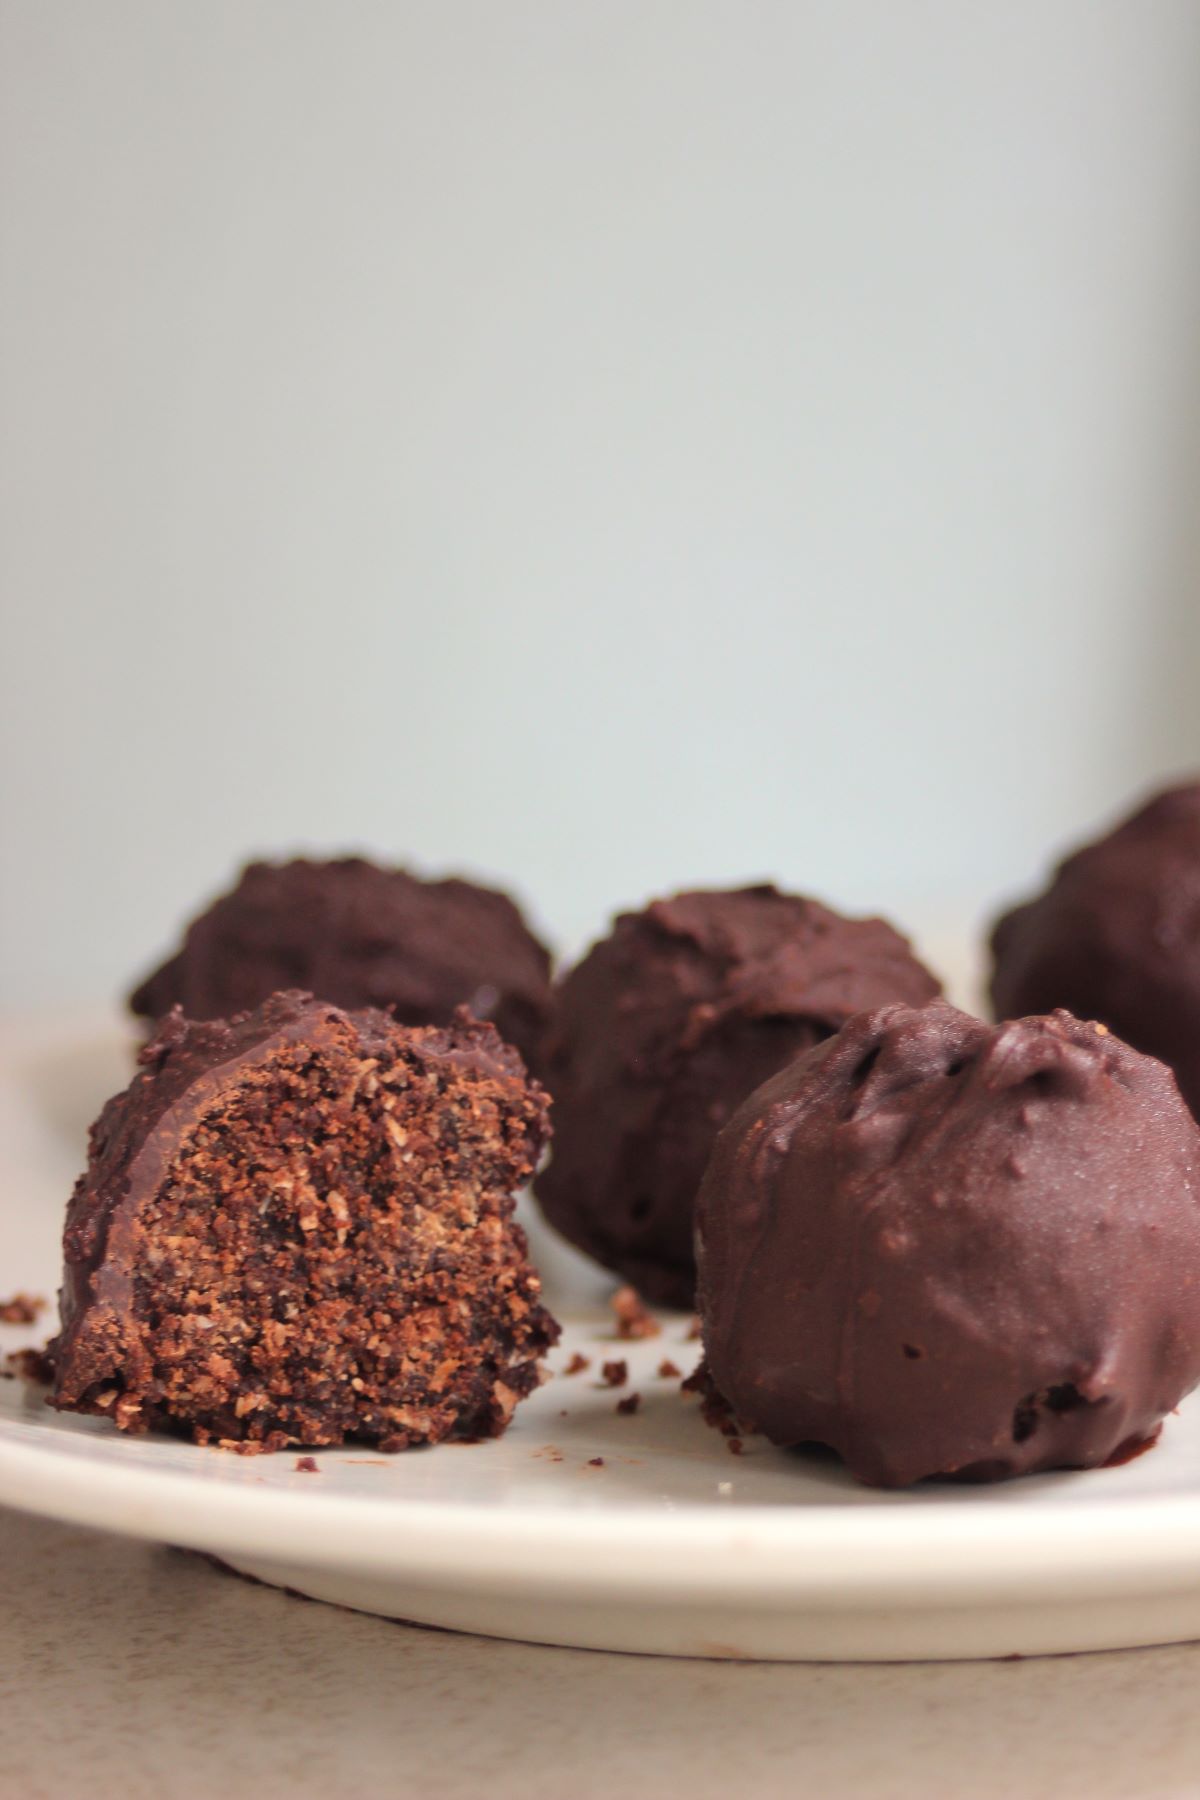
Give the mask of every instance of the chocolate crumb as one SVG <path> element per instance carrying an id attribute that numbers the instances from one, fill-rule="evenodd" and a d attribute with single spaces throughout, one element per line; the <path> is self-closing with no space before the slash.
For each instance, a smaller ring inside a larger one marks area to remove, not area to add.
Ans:
<path id="1" fill-rule="evenodd" d="M 646 1307 L 639 1293 L 632 1286 L 626 1285 L 618 1289 L 612 1296 L 609 1303 L 616 1319 L 616 1335 L 624 1340 L 637 1340 L 660 1335 L 661 1326 Z"/>
<path id="2" fill-rule="evenodd" d="M 574 1352 L 561 1372 L 564 1376 L 571 1376 L 586 1371 L 591 1365 L 591 1359 L 578 1352 Z"/>
<path id="3" fill-rule="evenodd" d="M 624 1359 L 604 1361 L 601 1368 L 601 1374 L 602 1384 L 609 1387 L 619 1387 L 625 1384 L 628 1378 L 628 1365 Z"/>
<path id="4" fill-rule="evenodd" d="M 20 1290 L 8 1300 L 0 1301 L 0 1323 L 9 1324 L 32 1324 L 46 1305 L 44 1298 L 30 1295 Z"/>
<path id="5" fill-rule="evenodd" d="M 727 1438 L 726 1442 L 727 1448 L 731 1454 L 741 1456 L 744 1451 L 744 1445 L 742 1439 L 732 1435 Z"/>
<path id="6" fill-rule="evenodd" d="M 682 1372 L 670 1358 L 663 1358 L 658 1367 L 657 1373 L 660 1379 L 670 1379 L 680 1377 Z"/>
<path id="7" fill-rule="evenodd" d="M 615 1409 L 617 1413 L 631 1415 L 638 1411 L 641 1401 L 640 1393 L 634 1392 L 624 1397 L 617 1402 Z"/>
<path id="8" fill-rule="evenodd" d="M 588 1459 L 587 1466 L 596 1467 L 603 1467 L 605 1460 L 601 1455 Z"/>
<path id="9" fill-rule="evenodd" d="M 315 1474 L 320 1472 L 317 1464 L 314 1458 L 310 1456 L 302 1456 L 296 1460 L 294 1467 L 295 1472 Z"/>
<path id="10" fill-rule="evenodd" d="M 29 1347 L 11 1353 L 7 1360 L 18 1376 L 27 1381 L 47 1386 L 54 1379 L 54 1367 L 45 1350 Z"/>
<path id="11" fill-rule="evenodd" d="M 706 1361 L 702 1360 L 692 1374 L 681 1383 L 681 1390 L 685 1393 L 696 1393 L 701 1399 L 701 1414 L 707 1424 L 731 1439 L 738 1438 L 739 1428 L 731 1407 L 713 1384 Z"/>

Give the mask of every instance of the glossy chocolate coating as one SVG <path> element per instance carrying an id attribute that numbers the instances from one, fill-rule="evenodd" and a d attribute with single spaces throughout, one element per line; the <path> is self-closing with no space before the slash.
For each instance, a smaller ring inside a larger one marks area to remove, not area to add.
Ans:
<path id="1" fill-rule="evenodd" d="M 402 870 L 381 868 L 359 857 L 323 862 L 251 863 L 234 886 L 191 923 L 178 952 L 139 985 L 129 1001 L 133 1012 L 156 1019 L 178 1004 L 189 1019 L 215 1019 L 255 1008 L 276 990 L 303 989 L 344 1008 L 385 1008 L 403 1024 L 448 1024 L 459 1005 L 493 1022 L 533 1068 L 538 1062 L 550 1004 L 550 955 L 528 929 L 514 903 L 502 893 L 458 879 L 422 881 Z"/>
<path id="2" fill-rule="evenodd" d="M 699 1284 L 707 1374 L 742 1426 L 787 1447 L 812 1442 L 832 1447 L 863 1482 L 900 1487 L 936 1475 L 990 1480 L 1049 1468 L 1097 1466 L 1155 1435 L 1162 1419 L 1200 1379 L 1200 1136 L 1167 1068 L 1066 1012 L 991 1027 L 938 1001 L 918 1011 L 899 1005 L 864 1014 L 753 1094 L 720 1136 L 698 1198 Z"/>
<path id="3" fill-rule="evenodd" d="M 1066 858 L 1043 895 L 1003 916 L 994 928 L 992 997 L 996 1017 L 1010 1017 L 1062 1007 L 1103 1021 L 1128 1043 L 1170 1064 L 1188 1105 L 1200 1117 L 1200 782 L 1160 793 L 1107 836 Z"/>
<path id="4" fill-rule="evenodd" d="M 747 1094 L 787 1062 L 833 1032 L 855 1011 L 895 999 L 919 1003 L 939 993 L 939 985 L 890 926 L 879 919 L 850 920 L 813 901 L 761 886 L 741 890 L 686 893 L 625 915 L 560 984 L 544 1079 L 554 1097 L 555 1151 L 535 1190 L 547 1217 L 565 1236 L 660 1303 L 690 1308 L 694 1295 L 693 1210 L 696 1192 L 716 1133 Z"/>

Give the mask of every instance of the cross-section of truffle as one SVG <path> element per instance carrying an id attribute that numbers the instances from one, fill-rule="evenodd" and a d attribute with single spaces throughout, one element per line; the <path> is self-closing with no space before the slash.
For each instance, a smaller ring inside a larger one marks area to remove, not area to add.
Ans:
<path id="1" fill-rule="evenodd" d="M 502 1432 L 517 1402 L 539 1383 L 539 1358 L 558 1337 L 513 1214 L 512 1190 L 530 1176 L 548 1129 L 546 1098 L 492 1028 L 461 1017 L 450 1029 L 402 1027 L 378 1012 L 350 1013 L 290 992 L 231 1022 L 191 1023 L 172 1013 L 142 1053 L 140 1071 L 92 1127 L 89 1164 L 69 1205 L 52 1401 L 58 1408 L 103 1414 L 128 1431 L 168 1425 L 197 1439 L 271 1449 L 366 1439 L 390 1449 Z"/>
<path id="2" fill-rule="evenodd" d="M 850 920 L 813 901 L 761 886 L 741 890 L 686 893 L 617 919 L 613 931 L 560 983 L 545 1075 L 555 1099 L 555 1150 L 536 1192 L 547 1217 L 567 1238 L 625 1277 L 653 1302 L 690 1308 L 694 1295 L 693 1211 L 696 1192 L 716 1133 L 748 1093 L 793 1058 L 833 1032 L 855 1011 L 895 999 L 920 1004 L 939 992 L 939 985 L 890 926 L 879 919 Z"/>
<path id="3" fill-rule="evenodd" d="M 1159 794 L 1109 834 L 1064 860 L 1044 893 L 1002 917 L 993 930 L 993 1003 L 997 1017 L 1014 1017 L 1061 1007 L 1101 1020 L 1133 1046 L 1170 1064 L 1192 1111 L 1200 1117 L 1200 782 Z"/>
<path id="4" fill-rule="evenodd" d="M 862 1015 L 754 1093 L 719 1137 L 698 1198 L 699 1290 L 708 1381 L 740 1425 L 786 1447 L 813 1442 L 833 1447 L 863 1482 L 895 1487 L 940 1474 L 980 1480 L 1107 1462 L 1153 1439 L 1163 1418 L 1200 1379 L 1200 1136 L 1166 1067 L 1066 1012 L 991 1027 L 940 1002 L 918 1010 L 897 1006 Z"/>
<path id="5" fill-rule="evenodd" d="M 476 1017 L 490 1019 L 536 1071 L 550 1003 L 550 957 L 506 894 L 458 879 L 428 881 L 354 857 L 335 860 L 249 864 L 234 887 L 190 923 L 179 951 L 138 986 L 130 1000 L 132 1011 L 156 1020 L 178 1004 L 192 1020 L 226 1017 L 256 1007 L 278 990 L 303 989 L 344 1008 L 386 1008 L 404 1024 L 448 1024 L 461 1004 Z"/>

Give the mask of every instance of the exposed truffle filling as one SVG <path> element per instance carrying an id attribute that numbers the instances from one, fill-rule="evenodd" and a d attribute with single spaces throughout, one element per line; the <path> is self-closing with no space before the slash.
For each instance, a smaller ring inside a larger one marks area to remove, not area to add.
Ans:
<path id="1" fill-rule="evenodd" d="M 200 1440 L 243 1440 L 269 1448 L 367 1438 L 391 1448 L 502 1431 L 516 1403 L 538 1382 L 537 1359 L 558 1333 L 539 1305 L 539 1282 L 525 1260 L 525 1235 L 512 1222 L 511 1189 L 531 1173 L 527 1120 L 497 1086 L 442 1062 L 292 1046 L 249 1071 L 205 1112 L 132 1222 L 132 1307 L 111 1380 L 94 1380 L 80 1401 L 130 1429 L 169 1421 L 185 1425 Z"/>

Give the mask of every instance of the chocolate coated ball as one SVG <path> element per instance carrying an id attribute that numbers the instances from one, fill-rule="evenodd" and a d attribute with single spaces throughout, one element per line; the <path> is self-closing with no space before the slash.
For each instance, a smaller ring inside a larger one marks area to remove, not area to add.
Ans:
<path id="1" fill-rule="evenodd" d="M 1171 1065 L 1188 1105 L 1200 1117 L 1200 782 L 1159 794 L 1108 835 L 1064 860 L 1044 894 L 1006 914 L 994 928 L 992 999 L 997 1017 L 1011 1017 L 1061 1007 L 1104 1022 L 1127 1042 Z"/>
<path id="2" fill-rule="evenodd" d="M 386 1010 L 404 1025 L 448 1024 L 461 1004 L 477 1017 L 491 1020 L 533 1067 L 538 1064 L 550 1003 L 549 954 L 527 928 L 516 906 L 505 894 L 458 879 L 428 881 L 354 857 L 322 862 L 299 859 L 282 864 L 250 863 L 234 886 L 189 925 L 179 951 L 140 984 L 129 1001 L 134 1012 L 156 1020 L 178 1004 L 190 1019 L 226 1018 L 258 1006 L 277 990 L 303 989 L 328 1002 L 351 1009 L 374 1007 Z"/>
<path id="3" fill-rule="evenodd" d="M 763 887 L 687 893 L 618 918 L 612 931 L 561 981 L 544 1078 L 554 1098 L 554 1143 L 550 1164 L 536 1184 L 546 1217 L 568 1238 L 660 1303 L 690 1308 L 694 1295 L 693 1212 L 696 1192 L 716 1134 L 743 1098 L 776 1070 L 833 1032 L 855 1011 L 891 1000 L 925 1001 L 940 988 L 895 930 L 879 919 L 851 920 L 813 901 Z"/>
<path id="4" fill-rule="evenodd" d="M 698 1199 L 699 1288 L 708 1379 L 742 1425 L 783 1446 L 830 1445 L 863 1482 L 896 1487 L 937 1475 L 990 1480 L 1044 1469 L 1100 1465 L 1153 1438 L 1162 1419 L 1200 1379 L 1200 1136 L 1167 1068 L 1066 1012 L 991 1027 L 940 1002 L 916 1010 L 899 1005 L 864 1014 L 756 1091 L 721 1133 Z"/>

